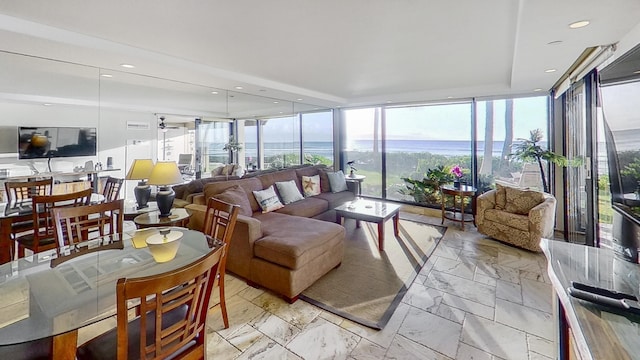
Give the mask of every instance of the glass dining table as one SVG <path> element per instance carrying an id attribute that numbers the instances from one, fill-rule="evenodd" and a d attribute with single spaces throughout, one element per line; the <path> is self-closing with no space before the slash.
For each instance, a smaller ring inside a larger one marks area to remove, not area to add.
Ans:
<path id="1" fill-rule="evenodd" d="M 37 254 L 0 265 L 0 346 L 13 345 L 53 336 L 54 358 L 74 358 L 78 329 L 114 315 L 116 311 L 116 283 L 119 278 L 150 276 L 177 269 L 194 261 L 212 251 L 217 251 L 221 248 L 202 233 L 184 228 L 173 227 L 168 230 L 182 234 L 177 253 L 172 260 L 160 263 L 155 260 L 146 244 L 146 239 L 168 229 L 156 228 L 136 230 L 109 237 L 95 239 L 72 247 L 67 247 Z"/>

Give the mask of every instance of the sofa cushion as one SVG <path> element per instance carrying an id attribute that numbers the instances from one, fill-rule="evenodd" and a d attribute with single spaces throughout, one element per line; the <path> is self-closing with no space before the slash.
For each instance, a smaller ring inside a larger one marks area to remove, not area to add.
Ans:
<path id="1" fill-rule="evenodd" d="M 282 208 L 277 210 L 276 212 L 284 214 L 293 215 L 304 217 L 314 217 L 328 210 L 329 210 L 329 203 L 325 200 L 320 199 L 315 197 L 311 197 L 287 205 Z"/>
<path id="2" fill-rule="evenodd" d="M 499 210 L 495 209 L 487 209 L 484 214 L 485 220 L 490 221 L 502 224 L 524 231 L 529 231 L 529 221 L 528 216 Z"/>
<path id="3" fill-rule="evenodd" d="M 290 204 L 300 200 L 304 199 L 294 180 L 290 180 L 285 182 L 275 182 L 276 186 L 281 199 L 284 205 Z"/>
<path id="4" fill-rule="evenodd" d="M 300 181 L 297 176 L 295 170 L 291 169 L 284 170 L 273 172 L 261 175 L 257 177 L 262 183 L 262 188 L 265 189 L 273 185 L 277 182 L 282 182 L 292 180 L 294 180 L 299 189 L 301 188 Z"/>
<path id="5" fill-rule="evenodd" d="M 291 269 L 297 269 L 317 258 L 336 246 L 343 240 L 345 236 L 336 236 L 345 231 L 343 227 L 337 224 L 308 218 L 298 217 L 276 213 L 257 214 L 256 218 L 260 219 L 264 236 L 254 243 L 254 256 Z M 294 232 L 291 227 L 292 223 L 296 223 Z"/>
<path id="6" fill-rule="evenodd" d="M 187 185 L 187 188 L 185 192 L 184 199 L 189 194 L 198 193 L 203 192 L 204 183 L 200 180 L 202 179 L 191 180 Z"/>
<path id="7" fill-rule="evenodd" d="M 340 170 L 336 172 L 327 172 L 327 174 L 329 181 L 332 194 L 333 193 L 335 193 L 348 190 L 345 177 L 343 172 Z"/>
<path id="8" fill-rule="evenodd" d="M 175 195 L 175 199 L 183 199 L 183 201 L 186 197 L 187 188 L 188 184 L 179 184 L 181 185 L 176 185 L 171 188 L 174 190 Z"/>
<path id="9" fill-rule="evenodd" d="M 496 203 L 495 208 L 499 210 L 503 210 L 505 209 L 506 201 L 506 193 L 505 186 L 496 183 L 496 195 L 495 199 Z"/>
<path id="10" fill-rule="evenodd" d="M 505 211 L 517 214 L 527 215 L 531 209 L 544 201 L 544 195 L 542 192 L 529 190 L 523 190 L 509 187 L 505 187 L 506 200 Z"/>
<path id="11" fill-rule="evenodd" d="M 266 189 L 258 191 L 252 191 L 255 197 L 263 212 L 268 212 L 276 210 L 282 208 L 284 205 L 280 201 L 274 189 L 273 184 Z"/>
<path id="12" fill-rule="evenodd" d="M 331 209 L 343 204 L 346 202 L 354 200 L 355 196 L 353 192 L 349 191 L 344 191 L 337 193 L 332 193 L 330 192 L 326 193 L 324 192 L 314 197 L 315 198 L 323 199 L 328 202 L 328 208 Z"/>
<path id="13" fill-rule="evenodd" d="M 251 206 L 252 212 L 261 211 L 261 209 L 251 191 L 258 190 L 262 190 L 263 188 L 261 183 L 258 178 L 245 178 L 237 180 L 221 181 L 216 181 L 206 184 L 204 188 L 204 194 L 205 200 L 212 196 L 219 193 L 232 186 L 237 185 L 243 188 L 247 194 L 247 197 Z"/>
<path id="14" fill-rule="evenodd" d="M 326 165 L 320 164 L 311 166 L 308 165 L 304 166 L 295 170 L 298 177 L 300 178 L 303 176 L 311 176 L 318 175 L 320 170 L 322 169 L 326 170 Z"/>
<path id="15" fill-rule="evenodd" d="M 239 205 L 239 214 L 247 216 L 252 216 L 253 212 L 246 193 L 244 189 L 238 185 L 234 185 L 226 189 L 222 192 L 218 194 L 213 195 L 213 197 L 219 200 L 235 205 Z"/>
<path id="16" fill-rule="evenodd" d="M 315 175 L 313 176 L 301 176 L 301 182 L 304 194 L 305 197 L 314 196 L 321 194 L 320 181 L 320 175 Z"/>
<path id="17" fill-rule="evenodd" d="M 321 170 L 323 169 L 319 170 L 320 181 L 321 191 L 323 193 L 330 193 L 331 191 L 330 185 L 327 173 L 328 173 L 328 170 Z"/>

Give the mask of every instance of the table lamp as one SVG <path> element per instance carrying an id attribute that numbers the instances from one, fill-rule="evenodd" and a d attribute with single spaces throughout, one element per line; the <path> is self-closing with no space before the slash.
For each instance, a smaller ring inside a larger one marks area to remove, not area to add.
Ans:
<path id="1" fill-rule="evenodd" d="M 179 184 L 183 181 L 180 171 L 175 161 L 158 161 L 153 168 L 147 184 L 161 186 L 156 195 L 156 200 L 161 217 L 166 217 L 170 215 L 171 208 L 175 197 L 175 193 L 169 185 Z"/>
<path id="2" fill-rule="evenodd" d="M 145 181 L 149 178 L 154 166 L 152 159 L 135 159 L 125 178 L 128 180 L 140 180 L 134 190 L 134 194 L 138 205 L 137 208 L 140 209 L 147 207 L 151 192 L 151 188 Z"/>

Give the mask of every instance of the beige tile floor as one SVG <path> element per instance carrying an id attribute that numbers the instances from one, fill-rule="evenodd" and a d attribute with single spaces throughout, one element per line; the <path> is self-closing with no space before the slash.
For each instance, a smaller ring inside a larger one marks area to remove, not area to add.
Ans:
<path id="1" fill-rule="evenodd" d="M 226 287 L 230 326 L 228 330 L 223 328 L 219 305 L 212 306 L 208 322 L 208 359 L 472 359 L 539 360 L 555 358 L 554 323 L 552 316 L 552 290 L 546 271 L 546 261 L 543 255 L 522 250 L 485 238 L 470 225 L 462 232 L 457 224 L 444 223 L 450 227 L 434 253 L 413 283 L 384 330 L 376 331 L 344 319 L 300 300 L 290 305 L 270 292 L 248 286 L 241 280 L 228 275 Z M 81 332 L 80 343 L 102 329 L 116 324 L 110 319 L 90 330 Z M 425 220 L 439 225 L 441 219 L 421 216 Z M 353 226 L 351 221 L 344 226 Z M 212 303 L 217 304 L 217 298 Z"/>

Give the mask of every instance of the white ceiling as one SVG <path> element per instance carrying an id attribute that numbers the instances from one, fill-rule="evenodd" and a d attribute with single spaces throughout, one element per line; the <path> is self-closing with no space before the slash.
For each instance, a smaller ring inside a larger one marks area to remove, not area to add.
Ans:
<path id="1" fill-rule="evenodd" d="M 531 93 L 535 89 L 548 90 L 587 47 L 616 43 L 640 23 L 640 1 L 636 0 L 336 0 L 207 1 L 131 0 L 92 1 L 72 0 L 36 0 L 22 1 L 0 0 L 0 50 L 51 58 L 113 70 L 126 71 L 216 88 L 234 90 L 234 86 L 244 86 L 244 93 L 331 107 Z M 570 30 L 567 24 L 583 19 L 592 21 L 588 27 Z M 122 63 L 136 64 L 135 70 L 125 70 L 118 66 Z M 558 71 L 545 74 L 551 67 Z"/>

